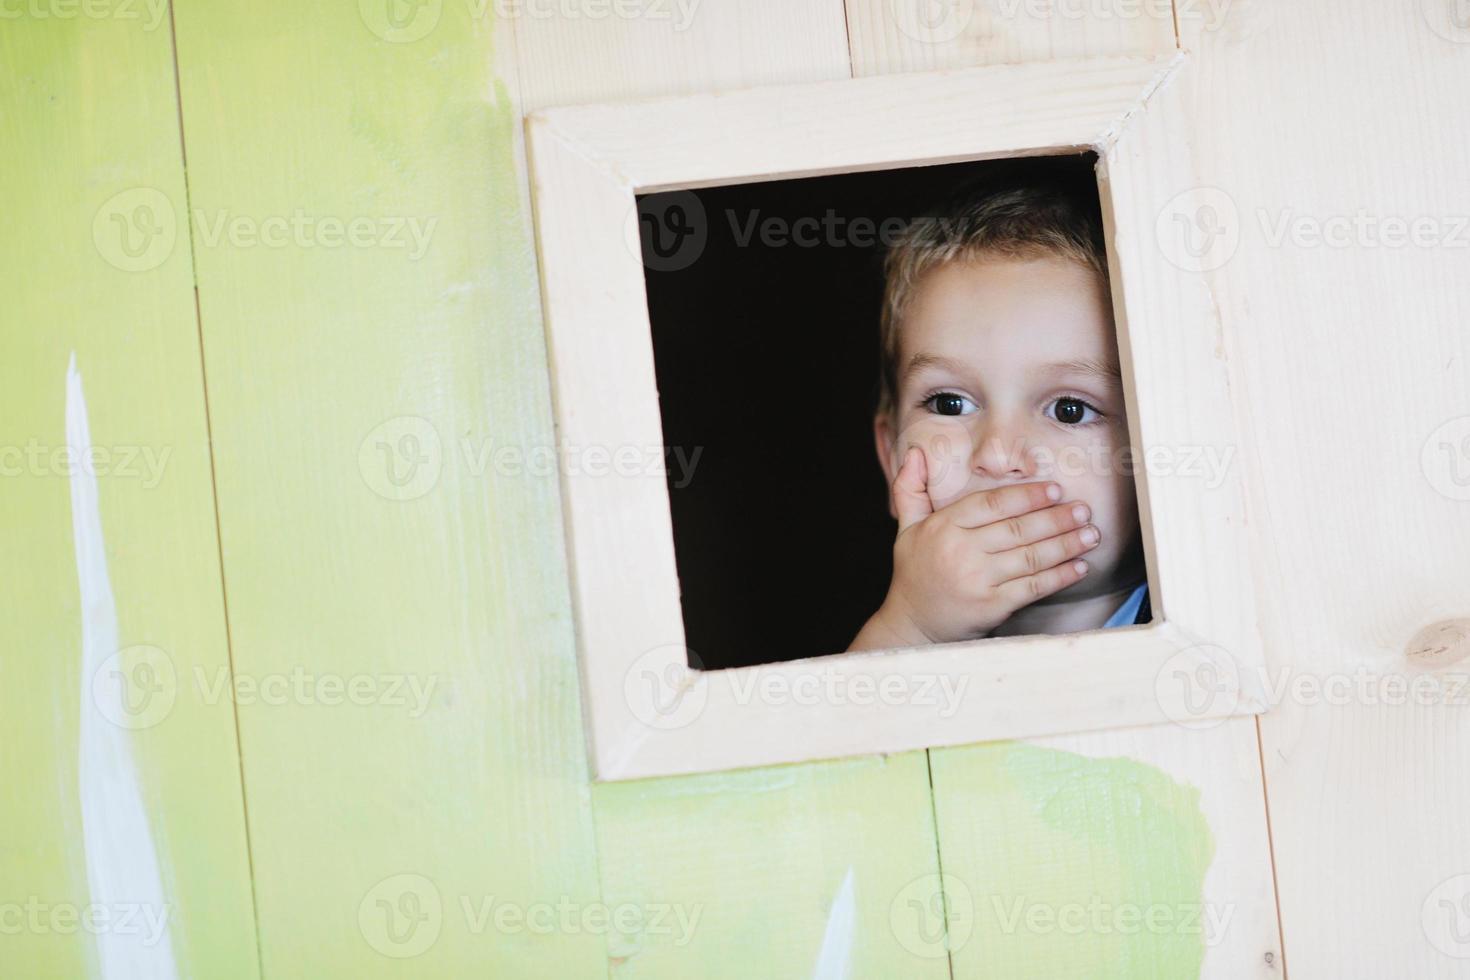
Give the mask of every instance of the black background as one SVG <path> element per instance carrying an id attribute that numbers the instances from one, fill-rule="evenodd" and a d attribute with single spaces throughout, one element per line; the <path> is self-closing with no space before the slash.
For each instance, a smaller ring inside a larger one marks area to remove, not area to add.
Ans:
<path id="1" fill-rule="evenodd" d="M 887 485 L 873 446 L 872 417 L 876 405 L 882 244 L 852 245 L 851 219 L 912 219 L 961 189 L 1020 177 L 1054 180 L 1096 200 L 1095 154 L 1085 153 L 765 182 L 641 196 L 638 204 L 665 446 L 701 451 L 686 487 L 674 485 L 687 474 L 671 456 L 669 487 L 683 614 L 692 666 L 715 669 L 842 652 L 887 593 L 896 525 L 887 510 Z M 822 241 L 816 246 L 762 243 L 759 227 L 774 220 L 789 228 L 800 217 L 825 222 L 829 209 L 837 216 L 835 237 L 821 227 L 805 230 Z M 757 231 L 744 246 L 739 239 L 754 216 Z"/>

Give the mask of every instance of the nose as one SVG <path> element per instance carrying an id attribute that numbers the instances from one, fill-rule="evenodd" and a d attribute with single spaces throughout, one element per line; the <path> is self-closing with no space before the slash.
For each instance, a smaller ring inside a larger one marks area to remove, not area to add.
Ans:
<path id="1" fill-rule="evenodd" d="M 988 413 L 980 423 L 975 442 L 975 448 L 972 458 L 972 468 L 975 473 L 1000 483 L 1013 482 L 1034 478 L 1037 474 L 1037 464 L 1028 442 L 1027 434 L 1022 421 L 1011 416 L 1003 416 L 998 413 Z"/>

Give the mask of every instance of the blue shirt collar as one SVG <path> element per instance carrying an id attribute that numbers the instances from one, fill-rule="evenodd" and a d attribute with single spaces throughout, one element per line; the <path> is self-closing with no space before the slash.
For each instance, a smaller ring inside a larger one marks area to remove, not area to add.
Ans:
<path id="1" fill-rule="evenodd" d="M 1104 624 L 1103 628 L 1132 625 L 1136 618 L 1147 588 L 1147 582 L 1136 588 Z"/>

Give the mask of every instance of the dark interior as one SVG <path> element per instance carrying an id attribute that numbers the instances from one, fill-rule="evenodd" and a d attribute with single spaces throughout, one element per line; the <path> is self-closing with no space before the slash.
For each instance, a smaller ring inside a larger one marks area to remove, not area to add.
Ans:
<path id="1" fill-rule="evenodd" d="M 876 457 L 871 427 L 877 384 L 882 235 L 969 184 L 1042 175 L 1096 195 L 1095 156 L 1091 152 L 745 184 L 640 196 L 639 208 L 683 616 L 693 667 L 717 669 L 840 653 L 886 596 L 896 524 L 888 514 L 886 482 Z"/>

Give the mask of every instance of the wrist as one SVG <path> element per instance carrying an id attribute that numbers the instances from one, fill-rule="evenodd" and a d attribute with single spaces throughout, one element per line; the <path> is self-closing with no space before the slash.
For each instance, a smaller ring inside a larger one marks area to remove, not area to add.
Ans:
<path id="1" fill-rule="evenodd" d="M 933 642 L 915 622 L 908 613 L 891 602 L 886 602 L 869 618 L 848 648 L 848 652 L 863 650 L 894 649 L 925 645 Z"/>

